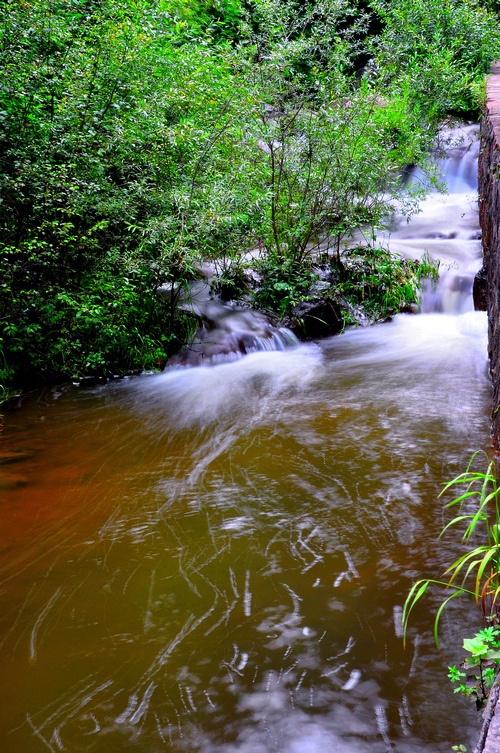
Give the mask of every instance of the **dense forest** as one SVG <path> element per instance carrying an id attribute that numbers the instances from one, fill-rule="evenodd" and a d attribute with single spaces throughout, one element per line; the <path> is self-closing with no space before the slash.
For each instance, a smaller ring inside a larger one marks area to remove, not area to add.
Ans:
<path id="1" fill-rule="evenodd" d="M 89 374 L 105 376 L 135 369 L 161 368 L 193 332 L 197 320 L 176 306 L 178 293 L 197 276 L 204 260 L 216 263 L 219 287 L 281 317 L 310 291 L 319 257 L 338 274 L 329 295 L 362 302 L 376 318 L 412 300 L 427 264 L 405 262 L 374 246 L 375 233 L 395 211 L 412 214 L 425 187 L 404 187 L 405 168 L 417 162 L 433 180 L 431 155 L 442 120 L 454 116 L 477 118 L 484 100 L 484 75 L 500 51 L 500 35 L 496 4 L 463 0 L 171 0 L 7 0 L 0 3 L 0 382 L 3 390 Z M 363 227 L 367 246 L 347 252 L 344 241 Z M 249 263 L 259 271 L 260 284 L 252 289 L 246 276 Z M 158 296 L 158 288 L 170 288 L 171 296 Z"/>

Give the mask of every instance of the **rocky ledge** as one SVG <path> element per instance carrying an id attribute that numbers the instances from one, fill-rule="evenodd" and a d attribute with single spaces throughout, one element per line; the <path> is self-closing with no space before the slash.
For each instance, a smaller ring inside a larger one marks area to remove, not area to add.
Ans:
<path id="1" fill-rule="evenodd" d="M 483 309 L 485 301 L 488 313 L 489 347 L 490 367 L 493 385 L 493 406 L 492 415 L 494 444 L 498 451 L 500 436 L 500 259 L 500 72 L 500 61 L 492 69 L 487 85 L 487 102 L 481 122 L 481 145 L 479 161 L 479 205 L 483 244 L 484 264 L 483 268 L 476 278 L 475 289 L 477 295 L 483 299 Z"/>

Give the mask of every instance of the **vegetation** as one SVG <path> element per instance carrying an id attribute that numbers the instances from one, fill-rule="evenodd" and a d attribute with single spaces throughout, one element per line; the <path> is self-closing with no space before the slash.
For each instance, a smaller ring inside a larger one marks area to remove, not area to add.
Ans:
<path id="1" fill-rule="evenodd" d="M 492 28 L 492 19 L 487 9 L 476 0 L 429 2 L 425 0 L 399 0 L 395 3 L 385 0 L 373 0 L 373 5 L 384 21 L 384 30 L 377 44 L 377 62 L 381 70 L 380 77 L 386 81 L 389 88 L 409 90 L 413 108 L 421 108 L 427 114 L 475 111 L 484 94 L 484 75 L 496 57 L 497 31 Z"/>
<path id="2" fill-rule="evenodd" d="M 341 296 L 351 307 L 361 307 L 365 314 L 375 321 L 389 317 L 398 312 L 407 309 L 418 302 L 418 292 L 421 288 L 423 279 L 430 278 L 433 283 L 437 281 L 439 264 L 431 263 L 427 254 L 419 261 L 408 260 L 383 248 L 367 246 L 350 249 L 345 254 L 346 271 L 342 274 L 336 286 Z"/>
<path id="3" fill-rule="evenodd" d="M 471 468 L 478 453 L 474 454 L 465 472 L 446 484 L 441 494 L 458 486 L 460 494 L 445 506 L 450 508 L 457 506 L 460 513 L 449 522 L 441 532 L 440 537 L 451 527 L 458 525 L 466 525 L 462 540 L 469 548 L 446 570 L 445 575 L 449 576 L 447 581 L 427 579 L 417 581 L 410 591 L 405 603 L 403 614 L 403 624 L 405 637 L 411 612 L 429 587 L 436 585 L 451 590 L 451 594 L 442 603 L 437 612 L 434 625 L 434 635 L 436 644 L 439 649 L 438 629 L 440 618 L 444 608 L 453 598 L 465 594 L 472 596 L 480 603 L 485 620 L 492 624 L 478 633 L 474 639 L 464 639 L 464 648 L 472 655 L 462 663 L 465 669 L 479 668 L 479 676 L 470 683 L 470 677 L 455 667 L 449 667 L 449 679 L 458 685 L 456 691 L 475 698 L 481 705 L 486 698 L 500 664 L 500 630 L 497 626 L 499 622 L 500 588 L 500 523 L 499 489 L 496 480 L 494 460 L 489 465 L 486 472 L 477 472 Z M 477 546 L 471 546 L 472 539 L 479 537 L 482 543 Z"/>
<path id="4" fill-rule="evenodd" d="M 460 693 L 466 696 L 475 698 L 478 707 L 483 706 L 495 679 L 500 663 L 500 630 L 490 626 L 478 632 L 473 639 L 464 639 L 463 644 L 464 649 L 471 655 L 463 661 L 461 666 L 470 673 L 463 672 L 455 666 L 448 667 L 448 677 L 453 684 L 458 684 L 453 693 Z M 479 674 L 470 674 L 471 670 L 475 672 L 479 670 Z"/>
<path id="5" fill-rule="evenodd" d="M 415 269 L 380 252 L 375 266 L 373 249 L 348 259 L 339 249 L 360 226 L 376 229 L 396 210 L 411 215 L 420 196 L 403 190 L 399 176 L 407 163 L 424 164 L 439 121 L 447 112 L 468 112 L 481 104 L 483 74 L 500 51 L 500 37 L 496 16 L 473 0 L 396 0 L 321 0 L 313 4 L 283 0 L 105 0 L 1 0 L 0 35 L 0 382 L 4 388 L 82 374 L 108 375 L 134 368 L 159 367 L 187 339 L 195 323 L 175 306 L 177 294 L 194 278 L 203 260 L 216 262 L 224 285 L 238 289 L 252 249 L 260 249 L 260 263 L 267 280 L 256 302 L 283 312 L 302 296 L 307 296 L 318 255 L 328 249 L 332 270 L 361 269 L 361 278 L 335 276 L 338 296 L 346 296 L 347 286 L 364 306 L 378 287 L 395 310 L 400 304 L 389 290 L 415 288 Z M 172 289 L 168 300 L 155 294 L 161 285 Z"/>

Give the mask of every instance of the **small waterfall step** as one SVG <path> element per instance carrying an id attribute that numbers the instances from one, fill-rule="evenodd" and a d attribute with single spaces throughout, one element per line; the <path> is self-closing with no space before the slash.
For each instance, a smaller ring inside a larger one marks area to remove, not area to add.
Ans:
<path id="1" fill-rule="evenodd" d="M 250 353 L 260 351 L 277 351 L 297 345 L 298 341 L 294 334 L 287 328 L 273 326 L 263 314 L 255 311 L 235 307 L 218 300 L 197 301 L 197 313 L 203 321 L 190 344 L 177 356 L 170 360 L 169 368 L 185 366 L 213 365 L 234 361 Z"/>

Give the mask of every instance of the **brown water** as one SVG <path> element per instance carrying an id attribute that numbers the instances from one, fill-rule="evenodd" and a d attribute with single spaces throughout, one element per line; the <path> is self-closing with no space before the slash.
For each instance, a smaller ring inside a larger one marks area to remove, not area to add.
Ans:
<path id="1" fill-rule="evenodd" d="M 453 536 L 436 541 L 447 515 L 437 497 L 442 483 L 462 471 L 473 451 L 489 444 L 490 387 L 487 374 L 485 313 L 399 315 L 394 322 L 281 352 L 257 352 L 233 363 L 141 377 L 83 391 L 67 386 L 29 396 L 19 412 L 7 414 L 1 448 L 26 451 L 27 457 L 0 467 L 0 653 L 1 661 L 0 752 L 43 751 L 254 753 L 448 752 L 452 744 L 472 744 L 480 722 L 469 702 L 452 694 L 445 667 L 460 658 L 460 640 L 481 625 L 474 604 L 451 604 L 442 622 L 443 656 L 433 647 L 431 610 L 440 601 L 437 593 L 415 614 L 406 651 L 401 638 L 401 608 L 413 579 L 439 574 L 461 548 Z"/>

